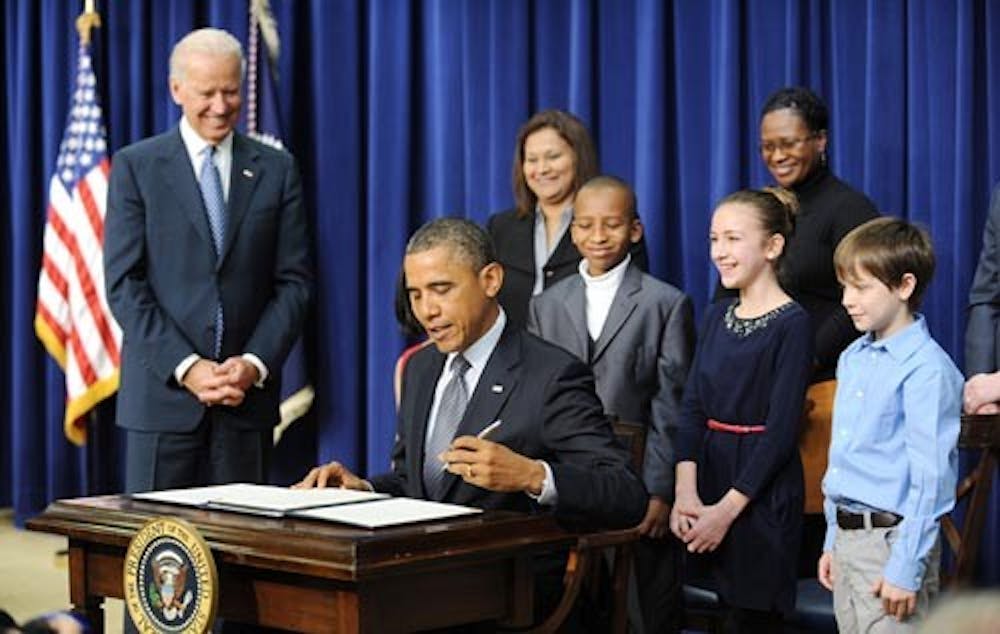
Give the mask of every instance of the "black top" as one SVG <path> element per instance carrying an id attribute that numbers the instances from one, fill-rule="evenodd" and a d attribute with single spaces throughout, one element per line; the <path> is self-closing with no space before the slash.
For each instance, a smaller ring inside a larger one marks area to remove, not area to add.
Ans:
<path id="1" fill-rule="evenodd" d="M 856 227 L 879 215 L 872 201 L 833 175 L 826 166 L 821 166 L 804 181 L 790 188 L 798 197 L 800 210 L 796 220 L 794 233 L 788 243 L 783 261 L 782 286 L 809 313 L 814 329 L 815 362 L 813 382 L 833 378 L 840 353 L 861 334 L 856 330 L 841 302 L 842 291 L 835 274 L 833 256 L 836 247 L 846 234 Z M 734 295 L 724 290 L 717 293 L 717 297 Z"/>
<path id="2" fill-rule="evenodd" d="M 498 299 L 505 310 L 509 322 L 523 328 L 527 321 L 528 308 L 535 282 L 534 239 L 535 214 L 518 217 L 515 208 L 489 216 L 486 229 L 493 240 L 497 258 L 504 268 L 504 281 Z M 581 255 L 573 243 L 568 229 L 554 249 L 544 267 L 544 289 L 577 272 Z M 648 272 L 648 258 L 644 237 L 631 246 L 632 261 L 644 272 Z"/>
<path id="3" fill-rule="evenodd" d="M 788 293 L 809 313 L 814 326 L 816 365 L 813 380 L 817 381 L 833 377 L 839 355 L 859 334 L 841 303 L 842 290 L 837 280 L 833 263 L 833 255 L 837 245 L 851 230 L 879 215 L 872 201 L 837 178 L 825 167 L 820 167 L 804 181 L 792 188 L 799 198 L 800 210 L 783 262 L 783 283 Z"/>

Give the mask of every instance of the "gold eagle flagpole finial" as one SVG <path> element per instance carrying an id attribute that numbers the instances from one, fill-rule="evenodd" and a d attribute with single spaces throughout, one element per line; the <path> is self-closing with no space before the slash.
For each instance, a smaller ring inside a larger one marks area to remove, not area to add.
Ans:
<path id="1" fill-rule="evenodd" d="M 96 10 L 96 0 L 85 0 L 84 12 L 76 19 L 76 25 L 82 44 L 90 44 L 91 28 L 99 28 L 101 25 L 100 15 Z"/>

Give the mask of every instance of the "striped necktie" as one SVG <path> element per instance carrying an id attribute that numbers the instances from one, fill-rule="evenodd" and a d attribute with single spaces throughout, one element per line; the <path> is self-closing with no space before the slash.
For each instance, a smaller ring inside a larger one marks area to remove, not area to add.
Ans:
<path id="1" fill-rule="evenodd" d="M 459 354 L 451 362 L 451 377 L 442 393 L 431 436 L 426 442 L 423 466 L 423 474 L 427 497 L 433 500 L 441 500 L 445 493 L 443 484 L 445 475 L 440 460 L 436 457 L 448 448 L 452 441 L 466 408 L 469 398 L 464 376 L 471 366 L 463 355 Z"/>

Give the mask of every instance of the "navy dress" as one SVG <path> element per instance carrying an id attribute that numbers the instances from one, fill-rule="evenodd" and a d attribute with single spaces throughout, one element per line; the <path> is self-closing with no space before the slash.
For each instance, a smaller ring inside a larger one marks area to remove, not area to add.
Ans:
<path id="1" fill-rule="evenodd" d="M 697 462 L 699 496 L 704 504 L 714 504 L 732 487 L 751 498 L 749 504 L 734 522 L 717 550 L 707 557 L 722 601 L 737 608 L 788 613 L 794 609 L 797 566 L 803 511 L 803 476 L 797 445 L 805 392 L 810 379 L 813 354 L 813 339 L 809 315 L 794 301 L 756 319 L 740 320 L 733 312 L 738 300 L 722 300 L 709 307 L 704 318 L 693 365 L 688 376 L 677 433 L 677 460 Z M 707 419 L 735 425 L 765 425 L 763 433 L 741 434 L 708 430 Z"/>

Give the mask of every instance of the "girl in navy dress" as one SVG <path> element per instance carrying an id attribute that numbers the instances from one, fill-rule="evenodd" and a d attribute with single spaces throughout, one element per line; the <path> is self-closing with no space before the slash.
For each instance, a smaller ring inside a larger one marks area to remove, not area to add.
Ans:
<path id="1" fill-rule="evenodd" d="M 676 497 L 671 516 L 671 530 L 685 543 L 689 553 L 706 553 L 722 604 L 727 608 L 724 632 L 780 632 L 782 616 L 793 611 L 803 503 L 803 481 L 797 441 L 813 356 L 813 340 L 809 315 L 785 293 L 778 280 L 784 247 L 794 227 L 795 196 L 783 189 L 739 191 L 726 197 L 714 212 L 710 229 L 711 255 L 724 287 L 739 291 L 738 299 L 725 298 L 709 307 L 703 321 L 693 366 L 688 376 L 676 438 Z"/>

